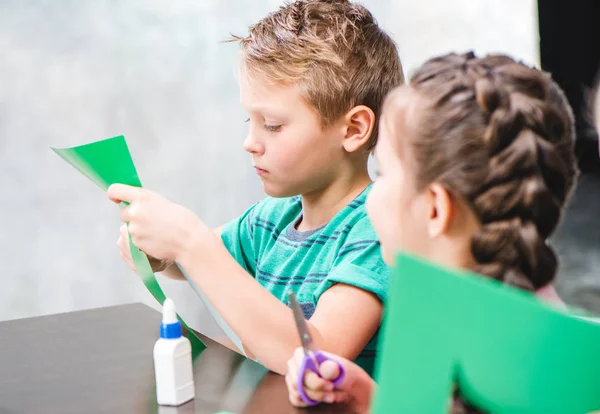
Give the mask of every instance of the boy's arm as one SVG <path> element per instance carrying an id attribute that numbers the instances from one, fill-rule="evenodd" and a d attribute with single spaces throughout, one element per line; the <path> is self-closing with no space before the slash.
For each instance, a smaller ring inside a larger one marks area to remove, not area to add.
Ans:
<path id="1" fill-rule="evenodd" d="M 281 374 L 285 373 L 287 368 L 286 364 L 295 349 L 300 343 L 299 336 L 291 309 L 277 299 L 265 289 L 235 261 L 218 238 L 213 237 L 212 243 L 208 243 L 204 240 L 196 245 L 190 246 L 180 257 L 179 262 L 242 341 L 261 363 L 271 370 Z M 326 290 L 321 296 L 316 310 L 308 325 L 318 348 L 351 359 L 355 359 L 377 331 L 381 320 L 383 308 L 380 300 L 376 295 L 356 287 L 340 283 Z"/>
<path id="2" fill-rule="evenodd" d="M 173 262 L 162 271 L 160 273 L 164 276 L 176 280 L 186 280 L 185 277 L 174 263 Z M 212 230 L 215 235 L 220 239 L 222 232 L 224 226 L 222 225 Z"/>
<path id="3" fill-rule="evenodd" d="M 177 261 L 241 340 L 247 349 L 268 368 L 279 373 L 286 373 L 286 362 L 300 342 L 291 310 L 260 285 L 252 276 L 253 265 L 254 254 L 251 246 L 233 246 L 241 255 L 242 260 L 238 262 L 223 241 L 223 237 L 218 237 L 191 212 L 146 189 L 117 184 L 108 189 L 109 199 L 129 202 L 130 206 L 121 211 L 121 220 L 136 230 L 132 236 L 138 239 L 138 247 L 152 255 Z M 382 305 L 378 297 L 368 292 L 373 290 L 366 286 L 352 287 L 352 277 L 365 268 L 360 264 L 353 267 L 350 258 L 358 251 L 354 247 L 346 250 L 336 267 L 336 272 L 329 275 L 327 282 L 329 286 L 317 295 L 318 306 L 309 324 L 317 347 L 353 360 L 370 340 L 380 324 L 382 311 Z M 248 232 L 248 240 L 252 240 L 250 210 L 233 224 L 243 232 Z M 377 272 L 370 272 L 367 281 L 376 283 Z"/>

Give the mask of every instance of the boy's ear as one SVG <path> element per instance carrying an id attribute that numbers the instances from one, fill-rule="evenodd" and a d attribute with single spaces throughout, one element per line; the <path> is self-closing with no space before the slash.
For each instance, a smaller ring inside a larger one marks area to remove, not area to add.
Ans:
<path id="1" fill-rule="evenodd" d="M 344 118 L 344 126 L 346 131 L 343 142 L 343 146 L 346 151 L 351 153 L 356 151 L 364 145 L 365 145 L 374 129 L 375 119 L 375 115 L 372 109 L 364 105 L 359 105 L 354 107 L 347 112 Z"/>

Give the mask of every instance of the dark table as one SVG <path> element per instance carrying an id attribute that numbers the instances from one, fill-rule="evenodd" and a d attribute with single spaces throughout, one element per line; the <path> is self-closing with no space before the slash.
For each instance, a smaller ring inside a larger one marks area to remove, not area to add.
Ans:
<path id="1" fill-rule="evenodd" d="M 212 413 L 226 411 L 242 414 L 253 413 L 267 414 L 349 412 L 344 407 L 327 405 L 309 409 L 295 409 L 289 403 L 284 378 L 273 373 L 268 373 L 265 368 L 204 337 L 207 348 L 194 362 L 196 399 L 179 407 L 159 407 L 156 402 L 152 350 L 158 336 L 161 314 L 141 303 L 89 310 L 0 322 L 0 414 L 107 413 Z"/>

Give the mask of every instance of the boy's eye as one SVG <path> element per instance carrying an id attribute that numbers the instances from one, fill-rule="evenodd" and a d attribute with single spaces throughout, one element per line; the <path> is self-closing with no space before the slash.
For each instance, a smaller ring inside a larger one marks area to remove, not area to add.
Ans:
<path id="1" fill-rule="evenodd" d="M 264 127 L 264 129 L 270 132 L 276 132 L 280 131 L 281 127 L 281 125 L 268 125 L 266 124 L 262 127 Z"/>

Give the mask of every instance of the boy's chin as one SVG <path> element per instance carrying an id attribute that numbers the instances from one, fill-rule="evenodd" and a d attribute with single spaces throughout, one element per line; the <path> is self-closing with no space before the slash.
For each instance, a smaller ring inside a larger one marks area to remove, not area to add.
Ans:
<path id="1" fill-rule="evenodd" d="M 263 182 L 263 190 L 269 197 L 278 198 L 284 198 L 291 197 L 299 195 L 290 188 L 275 186 L 271 183 Z"/>

